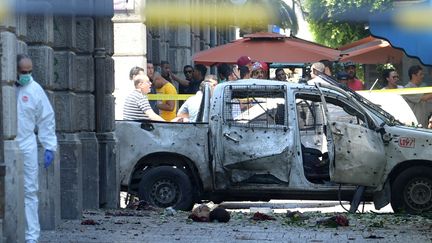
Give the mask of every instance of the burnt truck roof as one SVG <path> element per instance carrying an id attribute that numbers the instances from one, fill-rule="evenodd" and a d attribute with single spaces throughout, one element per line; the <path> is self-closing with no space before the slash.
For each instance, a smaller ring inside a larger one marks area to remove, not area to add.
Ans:
<path id="1" fill-rule="evenodd" d="M 330 91 L 334 92 L 343 93 L 347 94 L 350 98 L 354 99 L 358 102 L 363 104 L 366 108 L 374 113 L 378 113 L 388 119 L 388 124 L 399 125 L 403 124 L 399 121 L 392 115 L 383 109 L 378 105 L 370 101 L 364 97 L 347 87 L 342 85 L 332 78 L 324 74 L 320 74 L 318 80 L 319 83 L 322 83 L 323 88 Z M 295 83 L 284 81 L 269 80 L 259 79 L 243 79 L 241 80 L 226 82 L 217 85 L 215 89 L 214 96 L 220 96 L 223 92 L 224 88 L 231 85 L 240 86 L 244 85 L 271 86 L 284 86 L 288 89 L 316 89 L 315 85 L 304 83 Z"/>

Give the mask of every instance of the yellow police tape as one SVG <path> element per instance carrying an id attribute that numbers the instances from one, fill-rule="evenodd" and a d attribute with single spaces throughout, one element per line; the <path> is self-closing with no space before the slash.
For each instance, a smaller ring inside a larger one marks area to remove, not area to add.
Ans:
<path id="1" fill-rule="evenodd" d="M 418 88 L 409 88 L 391 89 L 372 90 L 368 91 L 368 90 L 357 91 L 360 92 L 365 92 L 384 93 L 393 93 L 401 95 L 405 95 L 418 94 L 432 93 L 432 87 L 422 87 Z"/>
<path id="2" fill-rule="evenodd" d="M 195 94 L 179 94 L 175 95 L 165 94 L 149 94 L 147 95 L 149 100 L 185 100 L 190 97 L 194 95 Z"/>

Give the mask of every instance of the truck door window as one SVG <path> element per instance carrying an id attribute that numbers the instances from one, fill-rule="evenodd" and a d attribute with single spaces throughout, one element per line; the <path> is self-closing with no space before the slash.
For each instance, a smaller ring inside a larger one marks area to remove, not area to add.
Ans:
<path id="1" fill-rule="evenodd" d="M 332 98 L 328 98 L 326 97 L 328 112 L 329 110 L 329 119 L 333 121 L 343 122 L 346 123 L 355 124 L 367 127 L 366 123 L 365 122 L 365 116 L 361 113 L 348 104 L 339 100 L 334 99 Z"/>
<path id="2" fill-rule="evenodd" d="M 287 124 L 285 100 L 285 89 L 278 86 L 264 86 L 260 87 L 256 86 L 250 87 L 246 86 L 240 87 L 237 86 L 233 87 L 227 86 L 224 98 L 224 121 L 230 125 L 236 126 L 259 127 L 271 127 L 286 126 Z"/>
<path id="3" fill-rule="evenodd" d="M 297 94 L 296 97 L 297 110 L 299 125 L 300 130 L 310 130 L 322 125 L 322 119 L 323 115 L 321 109 L 316 108 L 323 105 L 318 95 L 310 94 Z M 361 112 L 356 109 L 347 101 L 341 97 L 326 96 L 327 107 L 329 114 L 329 119 L 333 121 L 337 121 L 346 123 L 355 124 L 367 127 L 366 117 Z"/>

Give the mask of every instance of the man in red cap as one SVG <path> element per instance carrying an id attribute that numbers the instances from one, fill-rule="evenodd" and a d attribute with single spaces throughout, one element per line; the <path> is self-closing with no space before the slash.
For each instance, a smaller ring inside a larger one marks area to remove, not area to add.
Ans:
<path id="1" fill-rule="evenodd" d="M 252 66 L 252 68 L 251 77 L 255 79 L 265 79 L 265 73 L 263 65 L 262 66 L 261 62 L 255 62 Z"/>
<path id="2" fill-rule="evenodd" d="M 238 66 L 248 66 L 248 68 L 251 68 L 252 66 L 252 61 L 250 57 L 246 56 L 242 56 L 238 58 L 237 63 Z"/>
<path id="3" fill-rule="evenodd" d="M 261 64 L 264 75 L 263 79 L 269 79 L 269 67 L 267 63 L 265 62 L 260 61 L 259 63 Z"/>
<path id="4" fill-rule="evenodd" d="M 240 69 L 242 69 L 242 71 L 245 75 L 245 73 L 250 73 L 252 70 L 253 63 L 250 57 L 248 56 L 240 56 L 237 61 L 237 65 L 238 67 L 233 70 L 235 74 L 239 77 L 241 77 Z"/>

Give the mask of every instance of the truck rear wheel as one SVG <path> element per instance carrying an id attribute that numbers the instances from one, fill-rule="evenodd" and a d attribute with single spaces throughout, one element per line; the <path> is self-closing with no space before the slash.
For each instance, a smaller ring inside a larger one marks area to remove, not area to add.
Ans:
<path id="1" fill-rule="evenodd" d="M 403 213 L 403 212 L 415 214 L 425 212 L 432 211 L 432 168 L 423 166 L 417 166 L 415 167 L 409 168 L 398 175 L 391 186 L 391 204 L 395 213 Z"/>
<path id="2" fill-rule="evenodd" d="M 152 205 L 163 208 L 172 207 L 178 210 L 191 210 L 193 203 L 192 184 L 187 174 L 180 169 L 169 166 L 158 166 L 160 167 L 151 168 L 143 174 L 139 187 L 139 194 L 140 200 L 144 200 Z"/>

